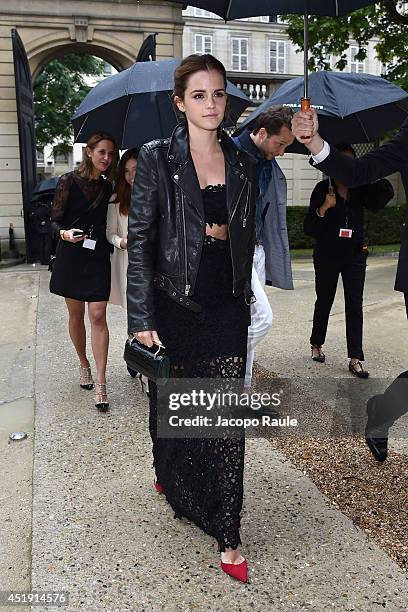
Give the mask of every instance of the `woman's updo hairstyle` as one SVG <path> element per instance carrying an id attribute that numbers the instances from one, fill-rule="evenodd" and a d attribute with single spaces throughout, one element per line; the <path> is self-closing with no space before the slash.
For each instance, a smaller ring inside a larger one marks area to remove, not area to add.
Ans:
<path id="1" fill-rule="evenodd" d="M 225 91 L 227 87 L 227 77 L 225 68 L 221 61 L 220 61 L 211 54 L 205 54 L 201 55 L 193 54 L 183 59 L 180 64 L 176 69 L 174 73 L 174 85 L 172 98 L 178 118 L 184 117 L 184 113 L 181 113 L 177 107 L 174 100 L 176 96 L 183 101 L 187 87 L 189 78 L 198 71 L 206 71 L 215 70 L 219 72 L 223 78 Z"/>
<path id="2" fill-rule="evenodd" d="M 215 70 L 219 72 L 223 78 L 225 90 L 227 86 L 227 79 L 225 67 L 220 61 L 210 54 L 205 54 L 201 55 L 193 54 L 182 60 L 180 64 L 175 71 L 174 76 L 174 83 L 173 98 L 176 96 L 182 100 L 184 99 L 184 95 L 187 87 L 189 77 L 197 72 L 207 70 Z"/>

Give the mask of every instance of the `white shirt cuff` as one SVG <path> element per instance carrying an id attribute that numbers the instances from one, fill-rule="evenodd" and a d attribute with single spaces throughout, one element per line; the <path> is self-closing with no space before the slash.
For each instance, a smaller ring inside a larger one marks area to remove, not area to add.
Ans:
<path id="1" fill-rule="evenodd" d="M 312 155 L 312 158 L 316 165 L 321 163 L 329 156 L 330 152 L 330 145 L 325 141 L 323 141 L 324 143 L 322 150 L 317 154 L 316 155 Z"/>

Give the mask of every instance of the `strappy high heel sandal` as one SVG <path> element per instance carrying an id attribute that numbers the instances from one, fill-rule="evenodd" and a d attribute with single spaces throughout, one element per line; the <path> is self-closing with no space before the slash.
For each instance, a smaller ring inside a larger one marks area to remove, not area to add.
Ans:
<path id="1" fill-rule="evenodd" d="M 365 371 L 362 364 L 359 360 L 354 363 L 350 360 L 349 365 L 349 371 L 355 376 L 359 378 L 365 379 L 369 377 L 369 373 L 366 369 Z"/>
<path id="2" fill-rule="evenodd" d="M 109 408 L 109 403 L 107 397 L 106 387 L 106 383 L 95 383 L 95 407 L 101 412 L 106 412 Z"/>
<path id="3" fill-rule="evenodd" d="M 325 355 L 322 350 L 321 346 L 313 345 L 311 345 L 311 354 L 312 360 L 313 360 L 320 363 L 324 363 L 326 358 Z M 318 351 L 318 355 L 314 355 L 313 352 L 314 350 Z"/>
<path id="4" fill-rule="evenodd" d="M 94 382 L 92 377 L 91 368 L 89 367 L 84 367 L 80 366 L 80 378 L 79 383 L 81 388 L 87 390 L 92 390 L 94 387 Z"/>

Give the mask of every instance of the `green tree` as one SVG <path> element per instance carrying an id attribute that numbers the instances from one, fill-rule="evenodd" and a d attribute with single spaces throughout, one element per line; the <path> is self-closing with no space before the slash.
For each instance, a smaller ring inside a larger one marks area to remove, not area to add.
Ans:
<path id="1" fill-rule="evenodd" d="M 318 17 L 310 16 L 309 27 L 309 39 L 310 52 L 309 67 L 312 71 L 317 68 L 329 69 L 326 58 L 329 53 L 339 58 L 334 67 L 342 71 L 346 66 L 348 59 L 347 51 L 350 38 L 356 42 L 360 50 L 355 59 L 364 60 L 367 54 L 367 45 L 369 40 L 377 37 L 379 41 L 376 45 L 376 53 L 379 60 L 384 64 L 386 77 L 408 91 L 408 13 L 404 10 L 403 3 L 398 0 L 384 0 L 379 3 L 354 12 L 342 18 Z M 291 40 L 303 50 L 303 17 L 290 15 L 285 17 L 289 25 L 288 34 Z"/>
<path id="2" fill-rule="evenodd" d="M 55 59 L 48 63 L 36 79 L 33 88 L 34 93 L 35 125 L 37 147 L 42 148 L 47 145 L 54 145 L 54 153 L 67 153 L 73 145 L 73 131 L 70 120 L 76 109 L 91 88 L 85 83 L 86 77 L 94 77 L 102 75 L 104 71 L 104 61 L 89 55 L 68 54 L 58 59 Z"/>

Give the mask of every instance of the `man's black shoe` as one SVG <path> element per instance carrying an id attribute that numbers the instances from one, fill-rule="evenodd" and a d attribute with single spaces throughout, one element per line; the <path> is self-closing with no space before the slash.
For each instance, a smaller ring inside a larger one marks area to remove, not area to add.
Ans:
<path id="1" fill-rule="evenodd" d="M 365 430 L 365 440 L 367 445 L 375 459 L 380 462 L 384 462 L 387 458 L 388 444 L 388 438 L 384 434 L 388 433 L 388 427 L 383 423 L 379 423 L 379 415 L 375 413 L 380 409 L 380 401 L 383 395 L 378 395 L 369 399 L 367 403 L 367 422 Z M 382 437 L 377 437 L 379 433 L 383 433 Z"/>
<path id="2" fill-rule="evenodd" d="M 380 462 L 384 462 L 387 458 L 388 442 L 388 438 L 374 438 L 366 437 L 365 440 L 367 445 L 375 459 Z"/>

